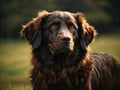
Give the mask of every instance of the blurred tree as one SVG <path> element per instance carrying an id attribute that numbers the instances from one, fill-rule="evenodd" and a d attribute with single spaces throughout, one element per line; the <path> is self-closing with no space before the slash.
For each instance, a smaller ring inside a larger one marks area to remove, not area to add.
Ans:
<path id="1" fill-rule="evenodd" d="M 87 18 L 88 22 L 89 22 L 99 30 L 99 32 L 105 32 L 119 30 L 120 28 L 120 22 L 119 18 L 120 14 L 119 6 L 120 4 L 120 0 L 113 0 L 115 1 L 109 0 L 0 0 L 0 38 L 10 38 L 8 37 L 14 38 L 18 38 L 19 36 L 19 31 L 21 30 L 22 26 L 22 24 L 26 24 L 27 22 L 31 20 L 32 17 L 35 17 L 38 11 L 45 10 L 51 11 L 58 10 L 64 10 L 73 12 L 77 12 L 81 11 L 86 14 L 85 15 Z"/>
<path id="2" fill-rule="evenodd" d="M 115 1 L 111 0 L 94 0 L 94 3 L 96 1 L 99 9 L 100 8 L 105 14 L 106 12 L 107 17 L 105 17 L 105 18 L 102 22 L 101 19 L 99 23 L 96 23 L 96 26 L 99 27 L 100 30 L 102 30 L 102 32 L 107 32 L 107 33 L 111 32 L 115 32 L 113 33 L 118 32 L 119 34 L 120 30 L 119 31 L 120 27 L 120 22 L 119 18 L 120 14 L 120 9 L 119 11 L 120 7 L 120 0 L 113 0 Z M 105 19 L 107 22 L 102 23 Z M 100 28 L 99 26 L 100 24 Z"/>
<path id="3" fill-rule="evenodd" d="M 31 20 L 31 18 L 36 16 L 38 12 L 38 11 L 43 10 L 51 10 L 51 11 L 55 9 L 56 8 L 56 4 L 54 4 L 54 0 L 46 0 L 48 1 L 42 0 L 35 0 L 37 1 L 31 0 L 0 0 L 0 28 L 1 26 L 0 31 L 0 38 L 7 38 L 12 37 L 10 38 L 15 38 L 19 37 L 19 32 L 22 26 L 22 24 L 24 24 L 30 20 Z"/>
<path id="4" fill-rule="evenodd" d="M 109 6 L 104 7 L 105 11 L 111 16 L 110 28 L 115 29 L 112 31 L 116 30 L 119 30 L 120 28 L 120 18 L 119 20 L 120 14 L 120 0 L 113 0 L 115 1 L 111 0 L 107 0 L 109 1 Z M 111 26 L 112 26 L 112 27 L 111 28 Z"/>

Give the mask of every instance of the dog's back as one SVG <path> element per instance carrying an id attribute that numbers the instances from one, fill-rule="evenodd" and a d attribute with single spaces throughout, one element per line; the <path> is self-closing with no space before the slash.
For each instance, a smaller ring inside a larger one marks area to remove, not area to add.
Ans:
<path id="1" fill-rule="evenodd" d="M 91 77 L 92 90 L 120 90 L 120 65 L 116 59 L 109 55 L 104 53 L 92 53 L 91 56 L 92 59 L 94 64 L 94 67 Z"/>

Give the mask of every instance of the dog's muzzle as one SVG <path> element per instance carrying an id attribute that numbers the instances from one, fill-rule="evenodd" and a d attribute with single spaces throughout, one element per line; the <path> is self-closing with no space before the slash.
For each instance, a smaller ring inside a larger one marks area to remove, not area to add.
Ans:
<path id="1" fill-rule="evenodd" d="M 66 31 L 58 33 L 51 44 L 49 45 L 54 52 L 59 53 L 59 52 L 66 53 L 72 52 L 74 48 L 74 43 L 72 34 L 68 31 L 69 32 L 64 32 Z"/>

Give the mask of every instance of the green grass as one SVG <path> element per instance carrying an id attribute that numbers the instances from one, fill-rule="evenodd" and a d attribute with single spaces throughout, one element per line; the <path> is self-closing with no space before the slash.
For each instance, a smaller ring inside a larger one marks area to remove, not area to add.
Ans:
<path id="1" fill-rule="evenodd" d="M 28 44 L 22 41 L 11 40 L 7 40 L 3 41 L 3 39 L 0 43 L 0 90 L 32 90 L 31 87 L 30 83 L 29 82 L 29 71 L 31 67 L 30 62 L 30 48 Z"/>
<path id="2" fill-rule="evenodd" d="M 91 43 L 90 47 L 91 47 L 92 52 L 104 52 L 109 54 L 120 60 L 120 36 L 118 35 L 116 35 L 112 34 L 114 35 L 109 35 L 101 36 L 95 39 L 96 40 L 92 43 Z"/>
<path id="3" fill-rule="evenodd" d="M 32 90 L 31 85 L 29 81 L 29 71 L 31 67 L 30 54 L 30 47 L 28 43 L 24 41 L 18 40 L 1 40 L 0 43 L 0 90 Z M 109 35 L 107 36 L 103 36 L 99 37 L 90 45 L 92 49 L 92 52 L 106 52 L 114 56 L 120 60 L 120 49 L 119 51 L 120 45 L 120 36 Z"/>

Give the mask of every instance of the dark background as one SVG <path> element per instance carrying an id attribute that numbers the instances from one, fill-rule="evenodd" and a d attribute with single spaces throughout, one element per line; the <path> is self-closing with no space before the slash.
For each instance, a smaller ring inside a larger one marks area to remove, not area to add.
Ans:
<path id="1" fill-rule="evenodd" d="M 98 31 L 98 32 L 102 34 L 111 33 L 115 33 L 120 34 L 120 0 L 0 0 L 0 39 L 11 38 L 15 38 L 15 39 L 19 38 L 19 33 L 21 29 L 23 24 L 25 24 L 37 15 L 38 11 L 45 10 L 52 11 L 57 10 L 61 10 L 73 12 L 83 12 L 85 15 L 89 23 L 95 27 Z"/>

